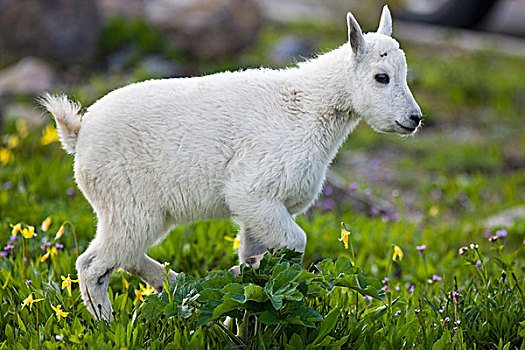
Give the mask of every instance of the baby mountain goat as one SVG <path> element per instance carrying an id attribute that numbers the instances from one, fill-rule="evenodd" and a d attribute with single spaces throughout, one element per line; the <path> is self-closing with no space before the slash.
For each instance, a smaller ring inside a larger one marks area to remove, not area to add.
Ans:
<path id="1" fill-rule="evenodd" d="M 240 263 L 258 265 L 261 255 L 270 247 L 286 247 L 303 252 L 306 244 L 306 233 L 294 222 L 294 216 L 308 209 L 321 191 L 327 169 L 340 146 L 361 119 L 380 132 L 414 133 L 420 125 L 421 112 L 407 85 L 405 55 L 392 35 L 391 13 L 385 5 L 377 32 L 364 34 L 351 13 L 347 14 L 349 42 L 326 54 L 284 70 L 256 69 L 183 79 L 151 80 L 130 85 L 111 92 L 92 105 L 81 116 L 81 106 L 64 96 L 45 95 L 40 102 L 55 117 L 60 138 L 66 151 L 75 155 L 74 172 L 79 187 L 93 207 L 98 219 L 96 237 L 76 262 L 83 300 L 93 315 L 108 321 L 112 319 L 112 309 L 107 293 L 108 281 L 113 270 L 119 267 L 140 277 L 157 290 L 162 290 L 163 266 L 145 254 L 149 248 L 164 237 L 176 225 L 203 219 L 221 219 L 233 217 L 240 225 L 241 244 L 239 250 Z M 175 279 L 177 274 L 171 270 L 168 278 Z"/>

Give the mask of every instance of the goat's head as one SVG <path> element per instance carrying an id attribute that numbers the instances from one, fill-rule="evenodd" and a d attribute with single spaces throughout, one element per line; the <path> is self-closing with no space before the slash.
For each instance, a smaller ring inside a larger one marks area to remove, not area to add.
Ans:
<path id="1" fill-rule="evenodd" d="M 400 134 L 410 134 L 415 132 L 421 124 L 422 113 L 407 84 L 407 67 L 404 52 L 400 49 L 397 41 L 391 38 L 392 28 L 392 20 L 389 8 L 384 6 L 378 30 L 374 33 L 368 33 L 363 35 L 359 25 L 351 13 L 347 13 L 347 18 L 349 42 L 349 54 L 351 58 L 349 83 L 353 85 L 349 89 L 354 92 L 350 98 L 354 109 L 371 127 L 380 132 L 396 132 Z"/>

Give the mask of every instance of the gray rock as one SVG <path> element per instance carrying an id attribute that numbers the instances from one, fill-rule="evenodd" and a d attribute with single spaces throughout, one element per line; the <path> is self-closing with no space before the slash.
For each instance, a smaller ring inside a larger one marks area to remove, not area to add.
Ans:
<path id="1" fill-rule="evenodd" d="M 94 56 L 100 28 L 100 22 L 95 0 L 72 1 L 68 0 L 1 0 L 0 5 L 0 57 L 10 60 L 29 55 L 47 57 L 66 64 L 88 63 Z"/>
<path id="2" fill-rule="evenodd" d="M 258 5 L 252 0 L 180 0 L 176 1 L 166 0 L 152 0 L 145 3 L 145 11 L 148 22 L 162 30 L 180 48 L 193 55 L 207 59 L 215 59 L 235 54 L 252 44 L 255 40 L 262 21 L 261 12 Z"/>
<path id="3" fill-rule="evenodd" d="M 55 78 L 55 74 L 51 66 L 41 59 L 33 57 L 26 57 L 14 65 L 0 71 L 0 96 L 25 95 L 35 96 L 51 89 Z"/>
<path id="4" fill-rule="evenodd" d="M 277 41 L 273 47 L 271 51 L 271 58 L 272 62 L 278 65 L 285 65 L 291 62 L 296 61 L 301 61 L 305 58 L 309 57 L 314 51 L 314 48 L 312 44 L 306 40 L 290 35 L 286 35 Z"/>
<path id="5" fill-rule="evenodd" d="M 504 228 L 509 228 L 513 226 L 517 221 L 525 218 L 525 208 L 524 204 L 519 206 L 516 206 L 506 210 L 500 212 L 496 214 L 491 216 L 485 220 L 485 226 L 487 229 Z"/>

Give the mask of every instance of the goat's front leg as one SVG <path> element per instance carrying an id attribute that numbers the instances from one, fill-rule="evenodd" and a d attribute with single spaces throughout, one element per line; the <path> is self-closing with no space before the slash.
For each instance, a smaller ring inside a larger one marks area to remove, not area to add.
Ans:
<path id="1" fill-rule="evenodd" d="M 306 236 L 304 232 L 294 220 L 285 207 L 280 201 L 273 199 L 262 199 L 256 195 L 248 194 L 236 196 L 230 199 L 228 203 L 233 214 L 241 224 L 239 256 L 241 264 L 249 264 L 257 268 L 267 248 L 279 248 L 286 247 L 300 252 L 304 252 L 306 241 Z"/>

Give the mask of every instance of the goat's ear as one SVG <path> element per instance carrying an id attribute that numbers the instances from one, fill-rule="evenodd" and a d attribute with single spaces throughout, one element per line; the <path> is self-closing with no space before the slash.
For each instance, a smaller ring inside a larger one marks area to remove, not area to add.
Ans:
<path id="1" fill-rule="evenodd" d="M 383 34 L 389 36 L 391 36 L 392 32 L 392 19 L 390 11 L 387 5 L 386 4 L 383 8 L 383 9 L 377 33 Z"/>
<path id="2" fill-rule="evenodd" d="M 363 34 L 359 25 L 352 14 L 349 11 L 347 14 L 347 20 L 348 32 L 349 42 L 355 55 L 358 56 L 362 55 L 366 50 L 366 43 Z"/>

